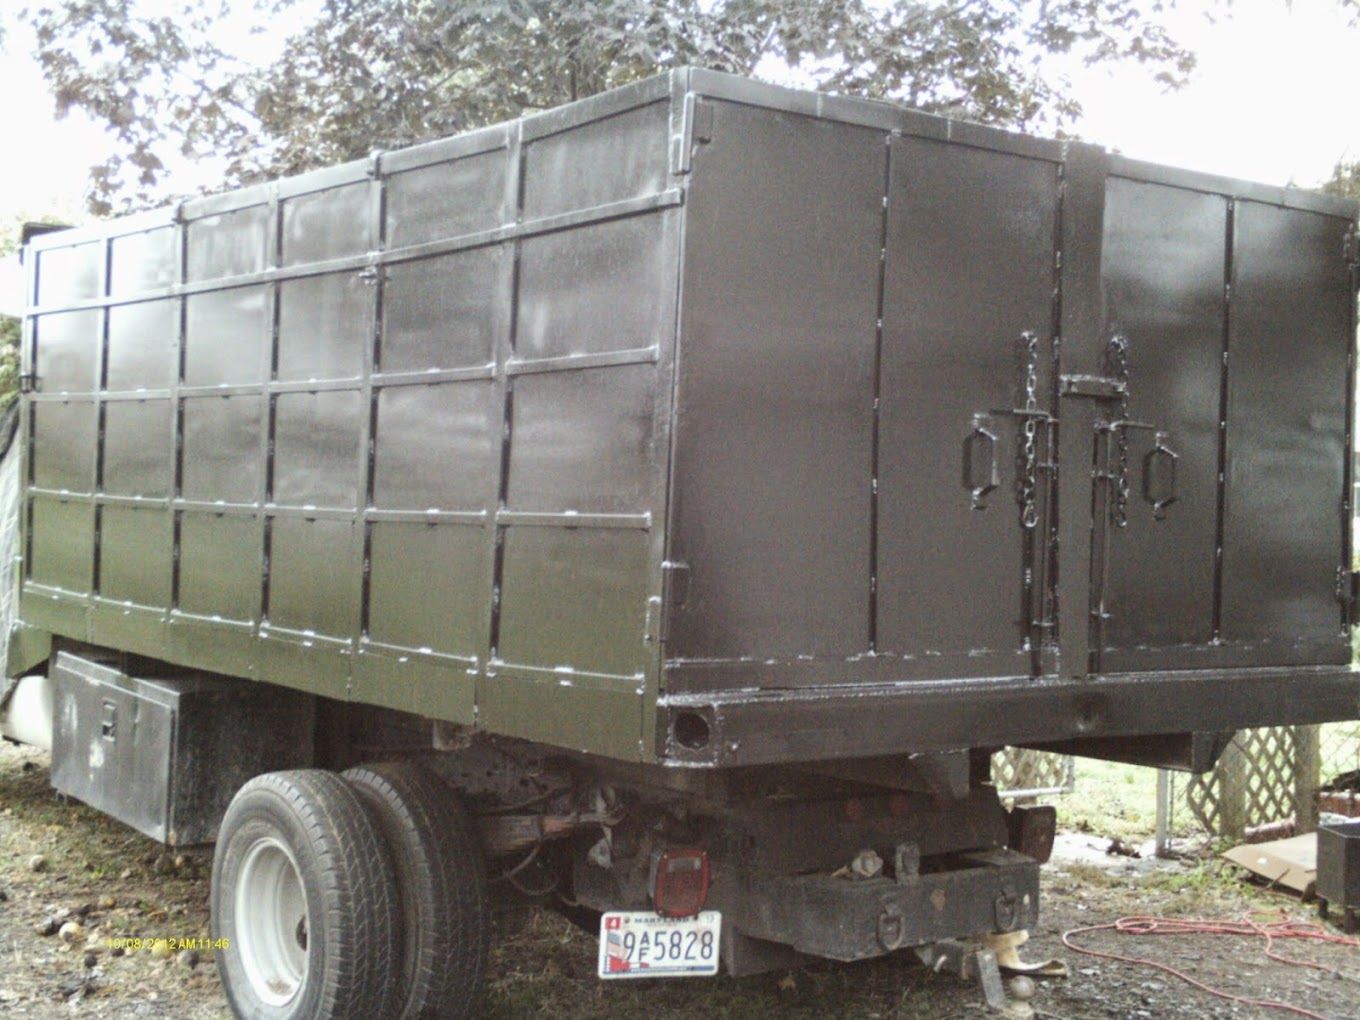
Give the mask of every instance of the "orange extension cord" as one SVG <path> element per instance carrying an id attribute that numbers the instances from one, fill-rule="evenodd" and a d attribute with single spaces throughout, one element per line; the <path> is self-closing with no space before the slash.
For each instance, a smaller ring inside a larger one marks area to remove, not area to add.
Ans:
<path id="1" fill-rule="evenodd" d="M 1267 957 L 1280 963 L 1331 972 L 1335 969 L 1313 961 L 1290 959 L 1273 952 L 1276 940 L 1297 939 L 1358 947 L 1360 940 L 1332 933 L 1319 924 L 1292 920 L 1281 910 L 1278 920 L 1257 921 L 1258 914 L 1247 914 L 1239 921 L 1221 919 L 1171 918 L 1148 916 L 1123 917 L 1112 923 L 1078 928 L 1064 932 L 1061 937 L 1065 947 L 1080 954 L 1154 968 L 1216 997 L 1244 1005 L 1287 1012 L 1317 1020 L 1330 1020 L 1325 1016 L 1292 1004 L 1278 1001 L 1256 999 L 1212 987 L 1174 967 L 1152 960 L 1092 949 L 1077 945 L 1072 940 L 1075 936 L 1102 931 L 1112 931 L 1126 935 L 1225 935 L 1265 938 L 1264 952 Z"/>

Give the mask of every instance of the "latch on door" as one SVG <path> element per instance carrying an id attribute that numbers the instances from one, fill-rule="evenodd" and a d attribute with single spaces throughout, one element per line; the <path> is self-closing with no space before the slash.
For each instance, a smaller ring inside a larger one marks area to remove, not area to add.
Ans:
<path id="1" fill-rule="evenodd" d="M 1143 497 L 1152 505 L 1154 520 L 1166 520 L 1166 508 L 1177 500 L 1177 463 L 1179 456 L 1168 445 L 1168 435 L 1151 424 L 1132 420 L 1130 415 L 1129 340 L 1121 335 L 1114 335 L 1108 340 L 1105 357 L 1105 377 L 1088 377 L 1101 385 L 1073 395 L 1094 396 L 1118 401 L 1118 418 L 1114 421 L 1097 423 L 1097 431 L 1107 434 L 1104 457 L 1107 465 L 1113 460 L 1113 464 L 1096 477 L 1108 482 L 1112 490 L 1109 506 L 1110 520 L 1116 528 L 1125 528 L 1128 522 L 1129 476 L 1129 433 L 1136 430 L 1154 431 L 1154 446 L 1143 458 Z"/>
<path id="2" fill-rule="evenodd" d="M 113 743 L 117 737 L 117 708 L 114 702 L 105 699 L 101 705 L 100 737 Z"/>
<path id="3" fill-rule="evenodd" d="M 1038 524 L 1039 493 L 1038 474 L 1050 466 L 1040 462 L 1040 429 L 1056 424 L 1056 418 L 1038 406 L 1038 334 L 1026 330 L 1018 336 L 1017 361 L 1019 372 L 1019 391 L 1023 397 L 1023 406 L 992 410 L 991 415 L 1014 417 L 1018 422 L 1016 460 L 1016 497 L 1022 525 L 1027 530 L 1033 530 Z M 1000 475 L 997 454 L 998 439 L 990 414 L 974 413 L 971 431 L 964 440 L 963 461 L 963 485 L 970 492 L 973 510 L 986 509 L 986 497 L 1000 485 Z"/>
<path id="4" fill-rule="evenodd" d="M 1101 376 L 1063 374 L 1059 379 L 1061 395 L 1067 397 L 1081 397 L 1098 400 L 1115 400 L 1120 399 L 1127 394 L 1127 381 Z"/>

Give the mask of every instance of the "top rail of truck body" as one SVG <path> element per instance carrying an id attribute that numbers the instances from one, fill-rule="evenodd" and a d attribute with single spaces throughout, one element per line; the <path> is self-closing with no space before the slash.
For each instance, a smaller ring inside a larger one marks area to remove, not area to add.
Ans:
<path id="1" fill-rule="evenodd" d="M 1030 138 L 901 109 L 684 69 L 520 121 L 158 211 L 35 238 L 28 247 L 24 366 L 25 531 L 20 625 L 10 640 L 12 672 L 46 658 L 53 635 L 611 757 L 701 767 L 1207 731 L 1357 715 L 1360 686 L 1349 672 L 1351 435 L 1355 316 L 1354 202 L 1128 161 L 1091 146 Z"/>

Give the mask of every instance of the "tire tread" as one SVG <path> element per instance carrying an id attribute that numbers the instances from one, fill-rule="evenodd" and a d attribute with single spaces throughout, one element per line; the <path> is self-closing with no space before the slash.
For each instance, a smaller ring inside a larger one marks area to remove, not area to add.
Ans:
<path id="1" fill-rule="evenodd" d="M 310 1018 L 392 1017 L 397 1005 L 392 969 L 399 956 L 401 928 L 395 878 L 383 838 L 362 800 L 338 775 L 319 769 L 303 769 L 263 774 L 247 782 L 236 795 L 223 820 L 213 876 L 213 914 L 218 915 L 223 847 L 240 823 L 272 801 L 295 819 L 305 833 L 306 847 L 295 848 L 305 884 L 310 871 L 326 915 L 324 932 L 330 939 L 324 955 L 320 987 L 306 1016 Z M 259 1015 L 249 1002 L 248 989 L 236 990 L 224 973 L 224 986 L 234 1010 L 241 1016 Z M 298 999 L 310 998 L 303 990 Z"/>
<path id="2" fill-rule="evenodd" d="M 404 1001 L 399 1015 L 405 1020 L 475 1017 L 485 974 L 491 923 L 483 855 L 473 825 L 459 803 L 456 791 L 418 763 L 403 761 L 360 766 L 343 773 L 376 815 L 394 857 L 398 857 L 397 877 L 414 885 L 407 901 L 415 916 L 405 919 L 405 961 L 399 961 L 405 987 L 399 995 Z"/>

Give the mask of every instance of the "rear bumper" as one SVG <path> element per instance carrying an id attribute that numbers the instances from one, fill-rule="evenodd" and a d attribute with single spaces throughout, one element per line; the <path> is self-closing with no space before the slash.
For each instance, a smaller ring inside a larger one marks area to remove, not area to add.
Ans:
<path id="1" fill-rule="evenodd" d="M 751 877 L 738 907 L 727 915 L 742 935 L 787 945 L 804 954 L 847 962 L 881 956 L 896 950 L 951 939 L 1031 928 L 1038 921 L 1039 863 L 1011 850 L 999 849 L 959 855 L 952 869 L 912 876 L 900 882 L 881 877 L 863 881 L 819 875 Z"/>
<path id="2" fill-rule="evenodd" d="M 1205 670 L 1099 676 L 1082 681 L 1036 678 L 904 681 L 897 683 L 829 685 L 791 689 L 751 689 L 663 695 L 659 701 L 659 740 L 666 764 L 698 768 L 820 761 L 913 752 L 1055 742 L 1083 738 L 1231 730 L 1261 726 L 1316 723 L 1360 717 L 1360 673 L 1334 666 L 1267 669 Z"/>

